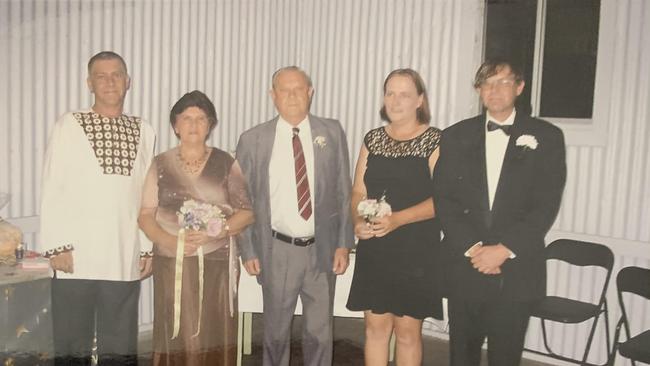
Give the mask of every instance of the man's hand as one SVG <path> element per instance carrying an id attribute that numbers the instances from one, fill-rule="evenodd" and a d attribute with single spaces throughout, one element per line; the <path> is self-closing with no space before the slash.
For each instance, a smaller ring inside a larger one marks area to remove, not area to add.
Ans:
<path id="1" fill-rule="evenodd" d="M 482 246 L 477 248 L 471 252 L 471 262 L 474 268 L 484 274 L 492 275 L 501 273 L 500 267 L 511 254 L 510 250 L 502 244 L 496 244 L 498 245 Z"/>
<path id="2" fill-rule="evenodd" d="M 349 256 L 350 248 L 337 248 L 334 255 L 333 266 L 333 271 L 336 275 L 340 275 L 344 274 L 349 264 Z"/>
<path id="3" fill-rule="evenodd" d="M 64 252 L 50 258 L 50 264 L 52 269 L 60 271 L 67 273 L 73 273 L 74 267 L 72 251 L 67 251 L 69 252 Z"/>
<path id="4" fill-rule="evenodd" d="M 249 275 L 253 276 L 258 275 L 260 274 L 261 270 L 260 262 L 258 258 L 254 258 L 246 261 L 243 263 L 245 268 Z"/>
<path id="5" fill-rule="evenodd" d="M 152 274 L 152 257 L 148 256 L 144 256 L 146 257 L 140 257 L 140 262 L 139 266 L 140 272 L 140 279 L 142 280 L 148 277 Z"/>

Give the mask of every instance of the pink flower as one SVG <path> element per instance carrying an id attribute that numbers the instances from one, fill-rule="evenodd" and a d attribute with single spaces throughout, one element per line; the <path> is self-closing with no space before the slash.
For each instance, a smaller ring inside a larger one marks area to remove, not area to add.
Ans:
<path id="1" fill-rule="evenodd" d="M 221 231 L 222 231 L 223 225 L 223 220 L 219 219 L 210 219 L 207 224 L 207 232 L 208 236 L 214 237 L 218 236 Z"/>

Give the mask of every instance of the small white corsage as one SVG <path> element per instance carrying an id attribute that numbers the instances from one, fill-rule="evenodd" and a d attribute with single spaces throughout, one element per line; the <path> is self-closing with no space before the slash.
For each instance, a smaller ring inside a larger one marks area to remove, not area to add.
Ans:
<path id="1" fill-rule="evenodd" d="M 318 146 L 320 148 L 324 148 L 326 145 L 326 140 L 324 136 L 316 136 L 314 140 L 314 144 Z"/>
<path id="2" fill-rule="evenodd" d="M 390 216 L 392 213 L 392 209 L 390 205 L 386 200 L 385 195 L 382 195 L 380 199 L 365 199 L 359 202 L 357 209 L 357 214 L 363 217 L 368 222 L 372 219 L 385 217 L 386 216 Z"/>
<path id="3" fill-rule="evenodd" d="M 538 142 L 534 136 L 525 134 L 527 135 L 522 135 L 517 138 L 516 142 L 516 146 L 522 146 L 524 150 L 531 149 L 529 150 L 534 150 L 538 147 Z"/>

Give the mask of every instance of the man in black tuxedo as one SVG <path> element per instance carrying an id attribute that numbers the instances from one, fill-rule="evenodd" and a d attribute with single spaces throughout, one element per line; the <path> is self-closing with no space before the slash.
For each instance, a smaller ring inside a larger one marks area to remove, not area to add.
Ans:
<path id="1" fill-rule="evenodd" d="M 475 85 L 486 111 L 481 115 L 458 122 L 443 132 L 440 148 L 440 155 L 434 174 L 434 203 L 443 227 L 448 282 L 451 366 L 479 365 L 482 343 L 488 338 L 488 359 L 491 366 L 519 365 L 531 308 L 546 292 L 545 244 L 544 239 L 557 215 L 566 178 L 565 147 L 561 130 L 547 122 L 516 112 L 515 100 L 523 92 L 524 83 L 521 71 L 509 61 L 485 61 L 476 74 Z"/>

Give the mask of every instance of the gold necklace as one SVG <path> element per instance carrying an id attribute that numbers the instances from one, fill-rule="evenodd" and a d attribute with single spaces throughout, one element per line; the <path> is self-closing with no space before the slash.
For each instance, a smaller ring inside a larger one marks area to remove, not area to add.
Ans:
<path id="1" fill-rule="evenodd" d="M 209 153 L 210 149 L 205 149 L 204 154 L 198 158 L 193 160 L 187 160 L 182 156 L 180 148 L 177 153 L 177 156 L 181 164 L 183 171 L 191 175 L 195 175 L 202 169 L 204 165 L 207 160 Z"/>

